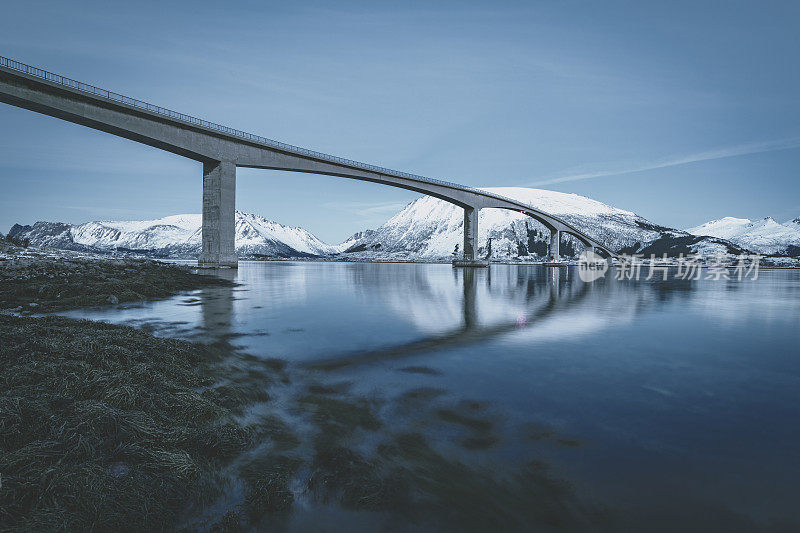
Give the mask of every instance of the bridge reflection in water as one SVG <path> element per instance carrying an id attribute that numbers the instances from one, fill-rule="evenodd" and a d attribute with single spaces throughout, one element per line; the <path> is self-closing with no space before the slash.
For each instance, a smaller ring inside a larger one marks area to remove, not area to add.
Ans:
<path id="1" fill-rule="evenodd" d="M 575 269 L 559 269 L 520 265 L 494 265 L 488 269 L 452 269 L 448 265 L 290 262 L 243 262 L 239 270 L 220 270 L 215 273 L 238 283 L 237 287 L 213 287 L 171 299 L 115 309 L 79 310 L 69 315 L 146 327 L 154 331 L 202 342 L 231 344 L 258 357 L 277 357 L 313 368 L 331 369 L 452 349 L 522 335 L 533 343 L 593 334 L 633 319 L 639 311 L 665 299 L 676 298 L 695 302 L 697 293 L 690 282 L 650 283 L 620 282 L 608 277 L 588 284 L 580 281 Z M 707 287 L 731 291 L 756 289 L 745 285 L 738 287 Z"/>
<path id="2" fill-rule="evenodd" d="M 209 288 L 198 295 L 202 318 L 200 341 L 215 342 L 235 340 L 234 344 L 257 355 L 288 358 L 312 369 L 328 370 L 429 353 L 488 341 L 524 330 L 549 339 L 563 335 L 566 339 L 588 329 L 595 330 L 632 316 L 640 305 L 656 297 L 642 298 L 639 289 L 607 279 L 584 284 L 572 269 L 556 269 L 531 266 L 496 265 L 486 270 L 458 270 L 439 265 L 316 264 L 312 263 L 260 265 L 243 263 L 238 272 L 230 271 L 222 274 L 245 284 L 237 289 Z"/>
<path id="3" fill-rule="evenodd" d="M 349 353 L 337 355 L 334 360 L 308 363 L 304 366 L 314 369 L 334 369 L 343 367 L 435 351 L 452 347 L 476 343 L 524 328 L 535 327 L 544 319 L 555 315 L 583 299 L 589 292 L 588 285 L 570 278 L 564 280 L 562 289 L 561 271 L 553 269 L 546 270 L 549 278 L 544 284 L 528 283 L 518 277 L 516 281 L 520 282 L 525 305 L 514 318 L 504 317 L 490 323 L 484 323 L 480 318 L 478 307 L 478 282 L 491 287 L 492 275 L 491 271 L 477 271 L 469 269 L 461 272 L 453 270 L 453 277 L 462 287 L 463 296 L 461 300 L 462 322 L 455 327 L 417 340 L 372 350 L 355 350 Z M 504 279 L 503 284 L 507 283 L 509 279 Z M 504 284 L 503 289 L 509 288 Z"/>

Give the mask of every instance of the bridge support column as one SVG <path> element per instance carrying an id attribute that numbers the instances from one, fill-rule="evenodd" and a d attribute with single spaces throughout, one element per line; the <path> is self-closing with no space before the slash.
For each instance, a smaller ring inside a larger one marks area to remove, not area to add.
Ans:
<path id="1" fill-rule="evenodd" d="M 475 260 L 475 253 L 477 249 L 478 214 L 478 210 L 473 208 L 464 208 L 464 214 L 463 237 L 463 257 L 464 261 L 470 261 Z"/>
<path id="2" fill-rule="evenodd" d="M 228 267 L 237 268 L 238 260 L 235 250 L 235 206 L 236 166 L 233 162 L 212 161 L 203 163 L 203 198 L 202 221 L 202 251 L 198 259 L 198 266 L 203 267 Z"/>
<path id="3" fill-rule="evenodd" d="M 550 245 L 550 255 L 553 260 L 557 262 L 560 261 L 560 230 L 551 230 Z"/>
<path id="4" fill-rule="evenodd" d="M 454 259 L 453 266 L 460 267 L 487 267 L 489 262 L 486 260 L 480 260 L 475 257 L 477 250 L 478 220 L 478 214 L 479 210 L 475 208 L 467 207 L 464 208 L 463 241 L 463 255 L 461 259 Z"/>

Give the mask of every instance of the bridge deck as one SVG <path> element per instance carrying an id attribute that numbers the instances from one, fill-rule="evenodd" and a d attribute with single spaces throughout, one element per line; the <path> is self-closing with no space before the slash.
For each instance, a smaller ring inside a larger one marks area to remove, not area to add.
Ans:
<path id="1" fill-rule="evenodd" d="M 191 125 L 245 140 L 290 153 L 388 175 L 403 177 L 429 183 L 449 186 L 454 188 L 471 190 L 472 188 L 455 183 L 391 169 L 336 156 L 285 143 L 208 121 L 146 102 L 69 78 L 1 56 L 0 57 L 0 66 L 59 84 L 69 89 L 100 97 L 154 113 Z"/>

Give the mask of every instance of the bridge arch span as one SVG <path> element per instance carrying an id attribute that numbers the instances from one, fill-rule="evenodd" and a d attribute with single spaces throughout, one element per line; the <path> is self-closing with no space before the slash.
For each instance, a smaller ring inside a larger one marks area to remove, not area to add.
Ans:
<path id="1" fill-rule="evenodd" d="M 369 182 L 403 189 L 434 197 L 462 208 L 472 208 L 471 204 L 464 198 L 455 194 L 447 187 L 417 183 L 412 180 L 404 180 L 385 175 L 371 175 L 354 169 L 350 171 L 345 170 L 319 169 L 312 166 L 286 167 L 238 165 L 236 167 L 271 170 L 331 176 Z"/>

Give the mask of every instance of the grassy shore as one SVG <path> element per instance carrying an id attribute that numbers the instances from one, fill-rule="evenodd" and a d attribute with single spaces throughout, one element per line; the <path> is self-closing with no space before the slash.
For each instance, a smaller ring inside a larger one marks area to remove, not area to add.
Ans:
<path id="1" fill-rule="evenodd" d="M 220 467 L 232 456 L 249 448 L 262 432 L 257 425 L 240 424 L 235 416 L 244 403 L 257 400 L 232 387 L 217 387 L 213 366 L 227 355 L 217 347 L 156 337 L 132 328 L 57 317 L 32 318 L 21 314 L 167 297 L 183 290 L 230 283 L 215 277 L 193 274 L 188 268 L 143 261 L 105 259 L 71 254 L 46 254 L 3 246 L 0 273 L 0 329 L 0 531 L 69 531 L 80 530 L 129 531 L 174 529 L 182 511 L 189 505 L 214 499 Z"/>
<path id="2" fill-rule="evenodd" d="M 228 404 L 237 400 L 226 395 L 202 393 L 215 382 L 203 369 L 217 357 L 212 348 L 175 340 L 161 339 L 131 328 L 60 318 L 24 318 L 0 315 L 0 362 L 0 472 L 3 482 L 0 491 L 0 528 L 21 531 L 94 530 L 164 530 L 173 526 L 181 509 L 189 502 L 211 498 L 220 462 L 249 447 L 256 429 L 237 423 Z"/>

